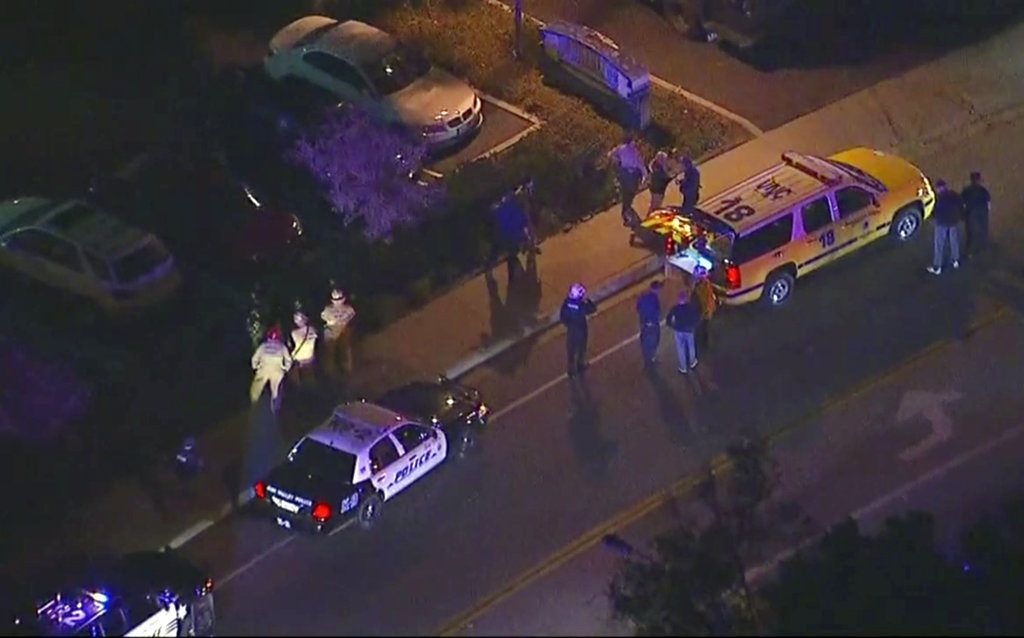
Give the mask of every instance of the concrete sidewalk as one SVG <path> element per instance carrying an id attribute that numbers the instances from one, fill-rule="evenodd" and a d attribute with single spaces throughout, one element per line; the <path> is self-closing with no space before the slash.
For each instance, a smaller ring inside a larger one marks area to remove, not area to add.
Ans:
<path id="1" fill-rule="evenodd" d="M 432 378 L 440 371 L 454 377 L 535 332 L 550 326 L 570 284 L 582 280 L 600 300 L 659 270 L 660 258 L 648 250 L 630 246 L 617 212 L 610 210 L 564 234 L 547 239 L 536 262 L 537 280 L 521 277 L 510 292 L 503 265 L 472 278 L 357 345 L 357 371 L 352 390 L 368 396 L 415 378 Z M 778 161 L 782 151 L 793 149 L 824 155 L 853 145 L 869 145 L 902 153 L 913 160 L 946 134 L 964 134 L 994 118 L 1014 112 L 1024 101 L 1024 26 L 1018 25 L 996 38 L 875 86 L 759 137 L 700 165 L 705 197 Z M 300 433 L 316 422 L 329 406 L 311 405 L 288 418 L 278 428 L 266 422 L 265 406 L 259 405 L 252 415 L 240 414 L 211 429 L 200 445 L 211 467 L 189 489 L 179 487 L 171 476 L 158 476 L 155 484 L 123 484 L 71 515 L 66 529 L 55 531 L 52 542 L 40 538 L 22 558 L 37 559 L 50 553 L 106 550 L 123 551 L 180 544 L 232 510 L 224 476 L 238 471 L 238 455 L 257 430 L 271 433 L 270 446 L 281 452 Z M 645 210 L 648 200 L 645 192 L 636 199 L 636 210 Z M 679 203 L 678 191 L 670 190 L 666 203 Z M 260 472 L 259 461 L 246 472 Z"/>

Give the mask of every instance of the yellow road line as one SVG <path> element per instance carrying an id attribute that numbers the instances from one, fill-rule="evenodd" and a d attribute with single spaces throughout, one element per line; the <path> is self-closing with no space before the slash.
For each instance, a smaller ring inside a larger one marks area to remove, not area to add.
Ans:
<path id="1" fill-rule="evenodd" d="M 435 634 L 441 636 L 455 635 L 490 609 L 597 543 L 605 535 L 627 526 L 636 521 L 671 499 L 683 495 L 701 482 L 705 475 L 698 473 L 683 478 L 594 527 L 510 581 L 503 587 L 444 624 Z M 955 344 L 958 339 L 949 338 L 933 343 L 890 368 L 868 378 L 853 388 L 823 402 L 784 426 L 765 436 L 769 445 L 775 444 L 782 438 L 808 424 L 823 413 L 843 406 L 872 388 L 904 371 L 924 359 Z M 969 325 L 965 333 L 971 335 L 1014 313 L 1008 306 L 1000 305 L 995 311 Z M 728 471 L 729 465 L 727 457 L 723 452 L 709 462 L 714 472 Z"/>

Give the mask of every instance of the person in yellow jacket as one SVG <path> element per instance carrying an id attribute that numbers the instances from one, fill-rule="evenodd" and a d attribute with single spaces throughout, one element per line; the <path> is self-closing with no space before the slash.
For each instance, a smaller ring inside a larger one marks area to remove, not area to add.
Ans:
<path id="1" fill-rule="evenodd" d="M 316 329 L 309 323 L 308 318 L 301 310 L 296 310 L 293 316 L 294 328 L 290 333 L 290 351 L 294 364 L 292 368 L 295 382 L 300 385 L 314 379 L 315 348 L 318 335 Z"/>
<path id="2" fill-rule="evenodd" d="M 709 349 L 710 341 L 709 324 L 717 308 L 718 301 L 711 283 L 709 279 L 707 270 L 699 265 L 694 268 L 693 293 L 699 304 L 701 320 L 697 330 L 696 339 L 699 348 L 705 352 Z"/>
<path id="3" fill-rule="evenodd" d="M 250 393 L 252 403 L 256 403 L 260 398 L 266 386 L 270 385 L 271 397 L 271 409 L 276 415 L 280 407 L 280 386 L 286 374 L 292 366 L 292 358 L 287 347 L 282 343 L 280 330 L 277 326 L 273 326 L 267 330 L 265 341 L 260 345 L 252 356 L 251 365 L 254 372 L 254 378 L 251 386 Z"/>

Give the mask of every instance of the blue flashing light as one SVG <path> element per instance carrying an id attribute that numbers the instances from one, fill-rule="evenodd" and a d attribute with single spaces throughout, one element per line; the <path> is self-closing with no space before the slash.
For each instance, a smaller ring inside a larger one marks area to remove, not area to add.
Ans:
<path id="1" fill-rule="evenodd" d="M 101 605 L 106 605 L 110 599 L 108 595 L 99 591 L 94 592 L 89 592 L 88 594 L 91 599 L 97 603 Z"/>

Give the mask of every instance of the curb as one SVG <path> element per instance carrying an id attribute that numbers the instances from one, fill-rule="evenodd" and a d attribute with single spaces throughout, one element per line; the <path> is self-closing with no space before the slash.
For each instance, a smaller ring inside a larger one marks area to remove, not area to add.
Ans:
<path id="1" fill-rule="evenodd" d="M 547 315 L 538 317 L 518 334 L 485 348 L 480 349 L 448 368 L 444 374 L 450 378 L 455 379 L 498 356 L 519 343 L 558 324 L 559 320 L 559 309 Z M 662 262 L 658 255 L 652 254 L 636 262 L 631 266 L 606 280 L 594 288 L 592 298 L 597 302 L 606 300 L 662 269 Z M 215 516 L 202 519 L 179 533 L 166 543 L 161 545 L 161 551 L 169 551 L 178 549 L 235 511 L 253 500 L 254 494 L 252 487 L 247 487 L 235 497 L 234 502 L 225 502 Z"/>

